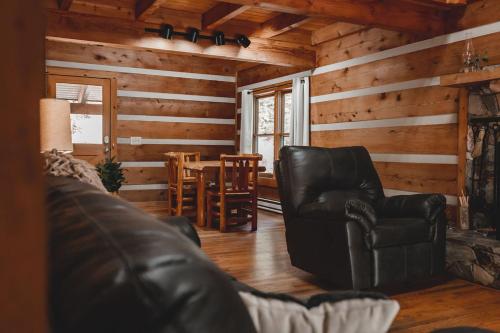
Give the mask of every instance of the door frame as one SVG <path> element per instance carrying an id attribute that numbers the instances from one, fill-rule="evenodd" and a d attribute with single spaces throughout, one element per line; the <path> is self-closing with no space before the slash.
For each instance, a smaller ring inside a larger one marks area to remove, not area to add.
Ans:
<path id="1" fill-rule="evenodd" d="M 101 72 L 95 73 L 91 71 L 76 69 L 59 68 L 51 67 L 47 67 L 45 76 L 47 89 L 46 93 L 48 97 L 51 93 L 50 89 L 49 76 L 60 77 L 64 80 L 69 78 L 76 80 L 71 83 L 82 84 L 87 84 L 102 85 L 101 81 L 105 80 L 109 82 L 109 84 L 103 85 L 103 111 L 106 106 L 109 110 L 110 117 L 109 122 L 110 126 L 109 127 L 110 149 L 109 156 L 118 158 L 118 154 L 117 137 L 118 139 L 117 125 L 118 121 L 117 116 L 117 79 L 114 73 L 106 72 Z M 104 106 L 105 97 L 104 99 L 104 94 L 108 94 L 109 105 Z M 110 89 L 105 89 L 107 85 Z M 102 135 L 106 135 L 104 131 Z"/>

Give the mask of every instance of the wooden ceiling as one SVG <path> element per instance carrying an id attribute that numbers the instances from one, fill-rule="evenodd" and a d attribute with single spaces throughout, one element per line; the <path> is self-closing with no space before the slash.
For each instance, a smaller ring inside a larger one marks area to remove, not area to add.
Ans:
<path id="1" fill-rule="evenodd" d="M 141 29 L 145 26 L 155 27 L 163 23 L 172 24 L 176 30 L 184 30 L 192 26 L 208 33 L 218 30 L 224 31 L 226 35 L 247 34 L 252 41 L 252 45 L 249 49 L 225 52 L 200 50 L 196 47 L 192 48 L 193 53 L 205 56 L 221 57 L 221 53 L 226 54 L 227 59 L 306 67 L 313 64 L 314 45 L 371 27 L 377 27 L 429 37 L 445 33 L 453 23 L 452 18 L 467 5 L 466 0 L 307 0 L 225 0 L 225 2 L 210 0 L 44 0 L 49 11 L 49 23 L 48 38 L 75 40 L 84 41 L 87 37 L 91 42 L 116 44 L 125 40 L 125 36 L 117 36 L 124 31 L 132 29 L 130 37 L 139 38 Z M 86 20 L 92 31 L 95 25 L 112 30 L 116 38 L 98 38 L 101 34 L 94 33 L 95 38 L 84 31 L 77 32 L 74 26 L 68 26 L 79 21 L 81 30 L 90 28 L 81 22 Z M 283 56 L 275 62 L 270 55 L 262 52 L 271 52 L 272 47 L 284 55 L 291 57 L 291 61 L 285 61 Z M 189 48 L 162 44 L 166 51 L 179 52 L 189 52 Z M 124 46 L 132 44 L 136 47 L 151 48 L 155 43 L 135 43 L 128 41 Z M 67 37 L 63 34 L 66 30 L 71 30 Z"/>

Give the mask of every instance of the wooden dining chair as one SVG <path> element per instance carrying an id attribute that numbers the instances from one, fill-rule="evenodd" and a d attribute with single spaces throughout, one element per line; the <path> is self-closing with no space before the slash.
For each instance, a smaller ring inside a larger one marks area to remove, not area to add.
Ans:
<path id="1" fill-rule="evenodd" d="M 207 190 L 207 226 L 211 227 L 214 219 L 219 219 L 219 228 L 221 232 L 226 232 L 228 226 L 237 225 L 241 225 L 251 222 L 251 231 L 257 230 L 257 215 L 258 163 L 263 157 L 259 155 L 221 155 L 220 162 L 219 185 L 214 189 Z"/>
<path id="2" fill-rule="evenodd" d="M 167 158 L 167 172 L 168 178 L 167 203 L 168 215 L 177 215 L 175 216 L 187 215 L 187 213 L 196 213 L 196 177 L 191 172 L 191 171 L 184 168 L 184 164 L 188 162 L 200 162 L 200 153 L 198 152 L 191 153 L 183 152 L 172 152 L 166 154 Z"/>

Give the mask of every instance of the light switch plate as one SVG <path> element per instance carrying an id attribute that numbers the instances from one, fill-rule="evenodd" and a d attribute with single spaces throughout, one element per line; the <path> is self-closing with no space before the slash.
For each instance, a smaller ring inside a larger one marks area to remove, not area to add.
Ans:
<path id="1" fill-rule="evenodd" d="M 142 143 L 142 137 L 131 137 L 130 140 L 130 144 L 133 145 L 141 145 Z"/>

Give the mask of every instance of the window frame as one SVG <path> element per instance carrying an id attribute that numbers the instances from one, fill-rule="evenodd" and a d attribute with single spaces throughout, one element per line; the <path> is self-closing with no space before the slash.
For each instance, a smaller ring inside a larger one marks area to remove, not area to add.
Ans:
<path id="1" fill-rule="evenodd" d="M 254 149 L 254 153 L 258 153 L 258 136 L 273 136 L 274 148 L 274 160 L 278 159 L 279 150 L 283 147 L 285 138 L 290 136 L 289 132 L 285 133 L 284 131 L 285 107 L 285 95 L 292 92 L 292 82 L 286 82 L 288 83 L 268 87 L 255 91 L 254 92 L 254 132 L 253 137 Z M 272 134 L 259 134 L 258 131 L 259 115 L 258 100 L 262 98 L 270 97 L 274 95 L 274 130 Z M 265 182 L 270 181 L 274 183 L 275 179 L 274 170 L 265 170 L 267 171 L 259 174 L 259 182 L 261 181 Z"/>

